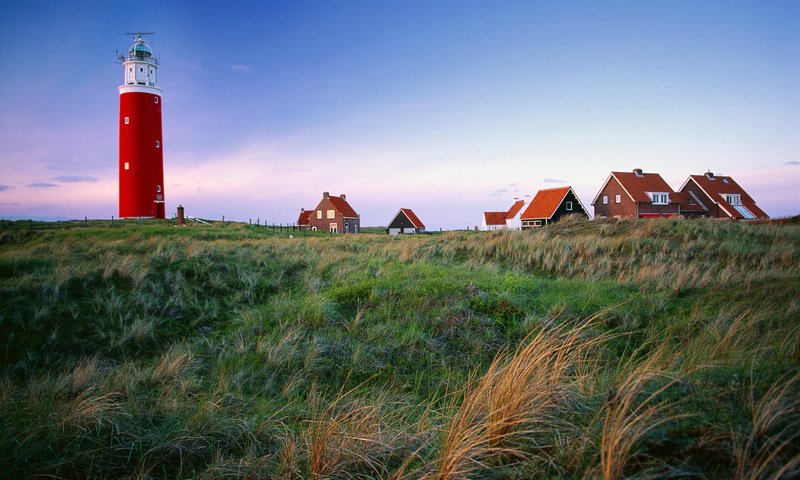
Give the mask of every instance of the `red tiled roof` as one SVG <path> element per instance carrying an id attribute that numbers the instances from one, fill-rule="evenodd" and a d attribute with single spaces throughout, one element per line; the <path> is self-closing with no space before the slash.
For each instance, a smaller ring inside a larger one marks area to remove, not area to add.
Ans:
<path id="1" fill-rule="evenodd" d="M 486 225 L 506 225 L 506 212 L 484 212 L 484 216 Z"/>
<path id="2" fill-rule="evenodd" d="M 307 225 L 311 224 L 310 223 L 310 217 L 313 211 L 314 210 L 304 210 L 300 212 L 300 214 L 297 223 L 298 226 Z"/>
<path id="3" fill-rule="evenodd" d="M 345 217 L 355 218 L 359 216 L 356 212 L 346 200 L 341 197 L 335 196 L 328 196 L 335 209 Z"/>
<path id="4" fill-rule="evenodd" d="M 517 200 L 511 207 L 507 213 L 506 214 L 505 218 L 510 219 L 514 217 L 524 205 L 524 200 Z"/>
<path id="5" fill-rule="evenodd" d="M 407 208 L 401 208 L 400 210 L 404 213 L 414 226 L 415 228 L 424 229 L 425 227 L 424 225 L 412 210 Z"/>
<path id="6" fill-rule="evenodd" d="M 612 172 L 612 174 L 633 199 L 636 203 L 651 203 L 652 201 L 646 192 L 667 192 L 670 196 L 670 203 L 679 203 L 678 198 L 674 196 L 675 193 L 658 173 L 644 173 L 640 176 L 632 172 Z"/>
<path id="7" fill-rule="evenodd" d="M 758 218 L 770 218 L 767 214 L 757 206 L 754 199 L 740 186 L 730 176 L 720 176 L 714 175 L 710 177 L 705 175 L 690 175 L 690 179 L 694 181 L 709 197 L 733 218 L 742 219 L 746 217 L 735 209 L 726 199 L 726 194 L 740 194 L 741 204 L 751 212 Z"/>
<path id="8" fill-rule="evenodd" d="M 707 208 L 700 202 L 696 199 L 691 196 L 688 192 L 676 192 L 674 196 L 680 203 L 680 208 L 681 212 L 707 212 Z"/>
<path id="9" fill-rule="evenodd" d="M 529 219 L 534 218 L 538 219 L 543 218 L 547 219 L 551 218 L 567 194 L 571 190 L 571 186 L 539 190 L 525 211 L 521 216 L 521 219 Z"/>

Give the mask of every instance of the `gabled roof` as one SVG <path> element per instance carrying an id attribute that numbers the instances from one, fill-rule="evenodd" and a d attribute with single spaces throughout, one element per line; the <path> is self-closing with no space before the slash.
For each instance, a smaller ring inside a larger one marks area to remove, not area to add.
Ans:
<path id="1" fill-rule="evenodd" d="M 680 212 L 708 212 L 708 209 L 701 200 L 690 192 L 684 192 L 678 191 L 675 195 L 680 202 Z"/>
<path id="2" fill-rule="evenodd" d="M 486 225 L 506 225 L 506 212 L 484 212 L 484 219 Z"/>
<path id="3" fill-rule="evenodd" d="M 517 214 L 522 208 L 524 206 L 525 202 L 524 200 L 516 200 L 509 210 L 506 213 L 505 218 L 509 219 L 514 218 Z"/>
<path id="4" fill-rule="evenodd" d="M 300 226 L 305 225 L 309 225 L 310 223 L 310 217 L 313 211 L 314 210 L 302 210 L 297 221 L 297 225 Z"/>
<path id="5" fill-rule="evenodd" d="M 587 211 L 574 191 L 571 186 L 552 188 L 539 190 L 525 211 L 521 216 L 522 219 L 550 219 L 555 213 L 570 191 L 572 191 L 573 195 L 577 200 L 583 210 Z"/>
<path id="6" fill-rule="evenodd" d="M 411 222 L 414 227 L 420 229 L 424 229 L 425 226 L 411 209 L 405 208 L 401 208 L 399 213 L 402 212 Z"/>
<path id="7" fill-rule="evenodd" d="M 747 218 L 740 209 L 730 204 L 727 200 L 726 195 L 733 194 L 740 194 L 741 206 L 743 206 L 757 218 L 770 218 L 767 214 L 757 206 L 754 199 L 740 186 L 731 177 L 709 174 L 699 175 L 691 175 L 680 189 L 683 190 L 687 183 L 692 181 L 699 186 L 708 197 L 732 218 L 741 219 Z"/>
<path id="8" fill-rule="evenodd" d="M 341 213 L 343 217 L 353 218 L 357 218 L 359 216 L 356 212 L 348 202 L 343 198 L 339 196 L 330 196 L 328 197 L 336 210 Z"/>
<path id="9" fill-rule="evenodd" d="M 612 178 L 616 179 L 631 200 L 636 203 L 652 203 L 652 200 L 646 192 L 661 192 L 670 194 L 670 203 L 680 203 L 674 195 L 675 193 L 658 173 L 644 173 L 638 174 L 634 172 L 612 172 L 609 176 L 594 199 L 591 205 L 595 205 L 601 193 Z"/>

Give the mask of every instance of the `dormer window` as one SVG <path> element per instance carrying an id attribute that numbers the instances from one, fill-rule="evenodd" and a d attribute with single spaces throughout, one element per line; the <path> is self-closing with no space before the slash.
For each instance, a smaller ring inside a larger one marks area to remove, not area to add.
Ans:
<path id="1" fill-rule="evenodd" d="M 731 205 L 741 205 L 741 195 L 739 194 L 726 194 L 725 197 L 727 202 Z"/>
<path id="2" fill-rule="evenodd" d="M 668 193 L 662 192 L 654 192 L 650 194 L 652 201 L 653 205 L 667 205 L 669 202 L 669 197 Z"/>

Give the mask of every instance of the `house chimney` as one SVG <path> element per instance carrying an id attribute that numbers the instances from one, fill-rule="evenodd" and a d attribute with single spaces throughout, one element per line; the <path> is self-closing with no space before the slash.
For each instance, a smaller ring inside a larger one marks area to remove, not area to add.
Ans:
<path id="1" fill-rule="evenodd" d="M 301 213 L 304 212 L 304 208 L 301 208 Z"/>
<path id="2" fill-rule="evenodd" d="M 705 173 L 705 175 L 706 177 L 713 180 L 714 178 L 714 174 L 710 170 Z"/>
<path id="3" fill-rule="evenodd" d="M 328 197 L 329 199 L 329 192 L 323 192 L 323 198 L 327 199 Z"/>
<path id="4" fill-rule="evenodd" d="M 344 200 L 346 200 L 346 195 L 344 194 L 340 194 L 340 197 Z"/>
<path id="5" fill-rule="evenodd" d="M 637 168 L 633 170 L 633 173 L 637 176 L 642 177 L 643 175 L 643 171 L 641 168 Z"/>

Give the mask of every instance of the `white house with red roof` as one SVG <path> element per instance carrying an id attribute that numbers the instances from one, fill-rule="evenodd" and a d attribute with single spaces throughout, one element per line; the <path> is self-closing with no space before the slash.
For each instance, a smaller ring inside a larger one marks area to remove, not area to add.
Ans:
<path id="1" fill-rule="evenodd" d="M 505 229 L 516 230 L 520 230 L 522 226 L 520 216 L 530 202 L 530 196 L 526 195 L 523 199 L 515 198 L 513 203 L 509 210 L 502 212 L 483 212 L 482 230 L 487 231 L 501 230 Z"/>
<path id="2" fill-rule="evenodd" d="M 768 215 L 756 205 L 755 200 L 730 176 L 715 175 L 710 171 L 702 175 L 690 175 L 680 189 L 682 200 L 681 210 L 688 217 L 726 218 L 740 220 L 769 219 Z"/>
<path id="3" fill-rule="evenodd" d="M 536 195 L 526 208 L 520 215 L 522 229 L 538 228 L 556 222 L 563 216 L 573 214 L 589 217 L 588 212 L 574 191 L 571 186 L 559 187 L 539 190 Z"/>
<path id="4" fill-rule="evenodd" d="M 389 223 L 386 230 L 389 235 L 424 233 L 425 231 L 425 226 L 414 212 L 408 208 L 401 208 Z"/>

